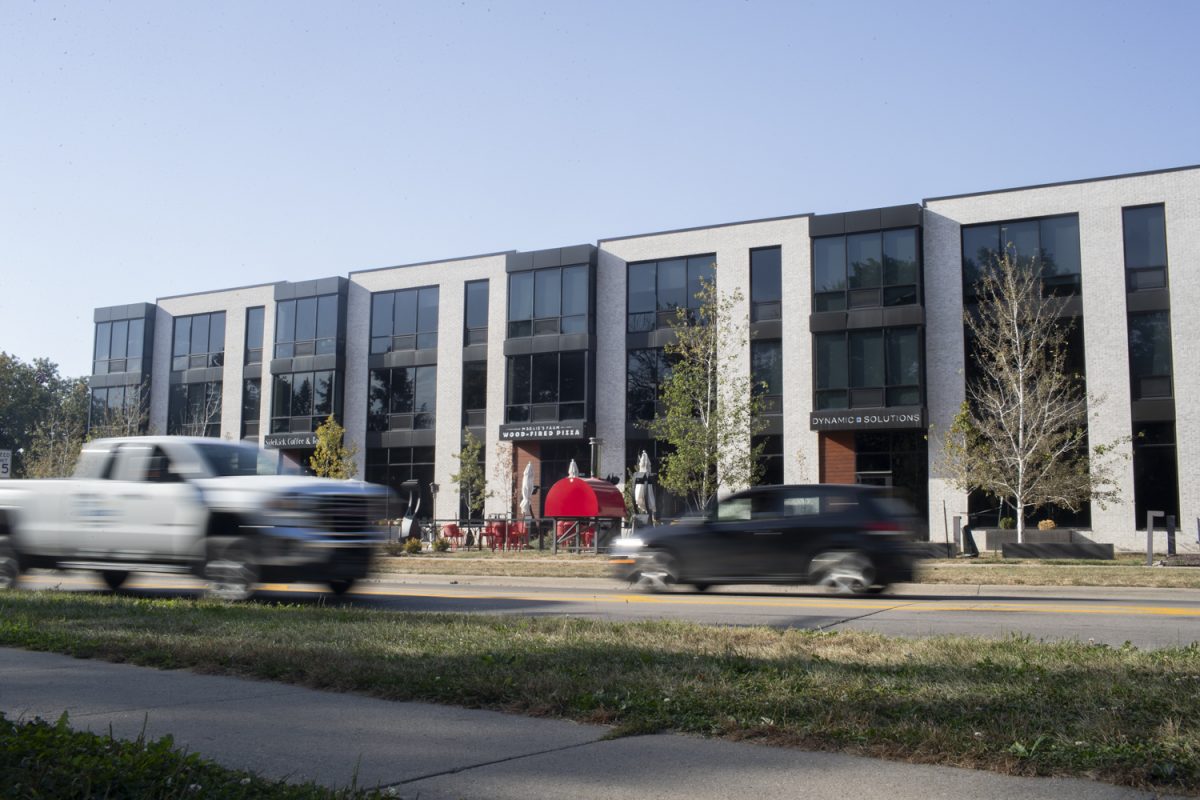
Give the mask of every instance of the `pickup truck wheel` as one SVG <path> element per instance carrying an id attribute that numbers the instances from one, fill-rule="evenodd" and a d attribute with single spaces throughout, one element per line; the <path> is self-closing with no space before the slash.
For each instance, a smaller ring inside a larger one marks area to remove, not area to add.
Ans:
<path id="1" fill-rule="evenodd" d="M 8 544 L 0 544 L 0 591 L 14 588 L 18 585 L 20 569 L 15 551 Z"/>
<path id="2" fill-rule="evenodd" d="M 204 577 L 208 582 L 207 595 L 212 598 L 228 601 L 241 601 L 252 597 L 259 575 L 258 567 L 254 560 L 249 543 L 244 540 L 236 540 L 211 555 L 204 568 Z"/>
<path id="3" fill-rule="evenodd" d="M 124 584 L 128 577 L 129 573 L 125 571 L 111 570 L 105 570 L 100 573 L 103 580 L 110 590 L 116 591 Z"/>
<path id="4" fill-rule="evenodd" d="M 346 593 L 351 589 L 355 582 L 353 579 L 332 579 L 327 581 L 327 585 L 335 595 L 342 595 Z"/>

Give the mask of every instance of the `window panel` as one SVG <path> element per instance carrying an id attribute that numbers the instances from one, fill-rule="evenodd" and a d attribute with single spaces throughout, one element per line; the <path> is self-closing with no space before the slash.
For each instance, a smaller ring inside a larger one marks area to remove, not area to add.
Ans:
<path id="1" fill-rule="evenodd" d="M 309 297 L 296 300 L 296 318 L 295 341 L 310 341 L 316 338 L 317 322 L 317 298 Z"/>
<path id="2" fill-rule="evenodd" d="M 211 315 L 210 322 L 208 348 L 208 352 L 212 354 L 223 353 L 225 348 L 225 334 L 226 312 L 216 312 Z"/>
<path id="3" fill-rule="evenodd" d="M 338 321 L 338 295 L 325 295 L 318 298 L 317 310 L 316 333 L 315 338 L 323 339 L 328 338 L 336 338 Z"/>
<path id="4" fill-rule="evenodd" d="M 999 252 L 1000 233 L 997 225 L 984 225 L 983 226 L 963 227 L 962 232 L 964 281 L 967 286 L 972 286 L 983 276 L 984 270 L 990 267 Z"/>
<path id="5" fill-rule="evenodd" d="M 817 367 L 816 384 L 818 390 L 833 389 L 845 389 L 848 383 L 847 364 L 847 349 L 845 333 L 835 333 L 833 334 L 821 334 L 816 336 L 816 355 Z"/>
<path id="6" fill-rule="evenodd" d="M 535 271 L 534 298 L 534 318 L 551 317 L 561 316 L 561 271 L 557 269 L 545 269 Z"/>
<path id="7" fill-rule="evenodd" d="M 174 342 L 173 351 L 173 357 L 187 356 L 190 350 L 190 343 L 191 321 L 191 317 L 175 318 Z"/>
<path id="8" fill-rule="evenodd" d="M 846 290 L 846 241 L 844 237 L 830 237 L 813 239 L 813 293 L 832 292 L 840 292 Z"/>
<path id="9" fill-rule="evenodd" d="M 405 290 L 393 293 L 393 325 L 391 334 L 397 336 L 413 334 L 417 331 L 418 311 L 418 298 L 416 290 Z"/>
<path id="10" fill-rule="evenodd" d="M 895 328 L 886 330 L 887 348 L 887 385 L 914 385 L 919 383 L 920 369 L 919 331 L 915 328 Z"/>
<path id="11" fill-rule="evenodd" d="M 848 281 L 850 289 L 879 287 L 882 279 L 882 265 L 881 238 L 879 232 L 868 233 L 846 236 L 846 256 L 848 267 Z"/>
<path id="12" fill-rule="evenodd" d="M 586 352 L 565 352 L 560 354 L 559 401 L 563 403 L 584 401 L 586 394 Z"/>
<path id="13" fill-rule="evenodd" d="M 128 338 L 128 321 L 122 320 L 112 323 L 111 341 L 109 358 L 116 359 L 125 358 Z"/>
<path id="14" fill-rule="evenodd" d="M 436 366 L 422 366 L 414 369 L 413 404 L 413 411 L 430 414 L 436 411 Z"/>
<path id="15" fill-rule="evenodd" d="M 396 368 L 391 370 L 390 381 L 390 396 L 389 411 L 393 414 L 402 413 L 412 413 L 414 409 L 414 376 L 411 368 Z"/>
<path id="16" fill-rule="evenodd" d="M 265 307 L 254 307 L 247 310 L 247 322 L 246 347 L 252 349 L 258 349 L 263 347 L 264 322 L 265 311 Z"/>
<path id="17" fill-rule="evenodd" d="M 883 232 L 882 237 L 884 272 L 883 280 L 885 285 L 914 284 L 918 283 L 917 228 L 893 230 Z"/>
<path id="18" fill-rule="evenodd" d="M 209 334 L 209 327 L 210 317 L 206 314 L 202 314 L 191 317 L 190 353 L 193 355 L 203 354 L 208 352 Z"/>
<path id="19" fill-rule="evenodd" d="M 380 292 L 372 295 L 371 332 L 371 337 L 388 337 L 392 336 L 395 292 Z"/>
<path id="20" fill-rule="evenodd" d="M 313 373 L 298 373 L 293 375 L 291 412 L 291 416 L 296 417 L 311 416 L 313 408 Z"/>
<path id="21" fill-rule="evenodd" d="M 132 359 L 137 358 L 141 358 L 143 354 L 144 338 L 144 319 L 129 320 L 127 357 Z"/>
<path id="22" fill-rule="evenodd" d="M 1167 311 L 1157 311 L 1129 315 L 1130 369 L 1135 378 L 1154 376 L 1168 376 L 1172 374 L 1172 356 L 1170 334 L 1169 315 Z"/>
<path id="23" fill-rule="evenodd" d="M 627 357 L 627 416 L 633 420 L 648 420 L 654 417 L 658 388 L 658 363 L 661 351 L 654 349 L 629 350 Z"/>
<path id="24" fill-rule="evenodd" d="M 668 311 L 680 307 L 687 307 L 687 280 L 686 261 L 682 259 L 667 261 L 658 262 L 657 275 L 657 309 L 661 311 Z"/>
<path id="25" fill-rule="evenodd" d="M 531 319 L 533 315 L 534 303 L 534 275 L 530 272 L 520 272 L 509 275 L 509 310 L 508 317 L 510 321 Z"/>
<path id="26" fill-rule="evenodd" d="M 1040 255 L 1039 234 L 1039 222 L 1035 220 L 1009 222 L 1000 226 L 1001 243 L 1005 251 L 1012 253 L 1019 259 L 1025 260 L 1035 258 Z"/>
<path id="27" fill-rule="evenodd" d="M 94 355 L 94 360 L 108 360 L 110 351 L 111 324 L 110 322 L 96 324 Z"/>
<path id="28" fill-rule="evenodd" d="M 767 395 L 777 395 L 782 394 L 782 345 L 780 341 L 753 341 L 751 345 L 751 379 L 754 385 L 754 391 Z"/>
<path id="29" fill-rule="evenodd" d="M 272 417 L 286 417 L 291 416 L 292 374 L 275 375 L 273 390 L 273 402 Z"/>
<path id="30" fill-rule="evenodd" d="M 332 371 L 319 371 L 314 374 L 314 397 L 313 414 L 319 416 L 326 417 L 334 413 L 334 391 L 333 386 L 334 376 Z"/>
<path id="31" fill-rule="evenodd" d="M 530 402 L 531 377 L 530 372 L 530 356 L 513 356 L 508 359 L 508 404 L 513 405 L 526 404 Z"/>
<path id="32" fill-rule="evenodd" d="M 370 370 L 368 392 L 368 430 L 375 431 L 387 430 L 387 416 L 389 412 L 390 370 Z"/>
<path id="33" fill-rule="evenodd" d="M 699 302 L 697 296 L 702 290 L 702 279 L 710 283 L 714 280 L 715 273 L 714 266 L 715 261 L 712 255 L 693 256 L 688 259 L 687 292 L 687 303 L 689 308 L 699 308 Z"/>
<path id="34" fill-rule="evenodd" d="M 753 250 L 750 255 L 751 265 L 751 299 L 752 303 L 777 302 L 781 301 L 781 248 L 775 247 Z"/>
<path id="35" fill-rule="evenodd" d="M 276 343 L 282 343 L 295 341 L 296 301 L 290 300 L 277 303 L 276 326 Z"/>
<path id="36" fill-rule="evenodd" d="M 487 362 L 468 362 L 463 365 L 463 404 L 464 410 L 477 410 L 486 409 L 487 403 Z"/>
<path id="37" fill-rule="evenodd" d="M 1125 261 L 1126 269 L 1136 269 L 1167 266 L 1165 227 L 1165 207 L 1161 205 L 1123 209 Z"/>
<path id="38" fill-rule="evenodd" d="M 850 388 L 884 386 L 884 352 L 882 331 L 877 330 L 869 331 L 853 331 L 848 336 Z"/>
<path id="39" fill-rule="evenodd" d="M 558 402 L 558 353 L 553 353 L 532 355 L 532 403 L 553 403 Z"/>
<path id="40" fill-rule="evenodd" d="M 562 313 L 564 317 L 587 314 L 589 302 L 588 291 L 588 266 L 575 266 L 562 269 Z"/>
<path id="41" fill-rule="evenodd" d="M 1081 270 L 1078 218 L 1073 216 L 1048 218 L 1040 221 L 1040 244 L 1044 276 L 1079 275 Z"/>
<path id="42" fill-rule="evenodd" d="M 628 310 L 630 314 L 652 312 L 656 310 L 656 263 L 650 263 L 630 264 L 628 270 Z"/>
<path id="43" fill-rule="evenodd" d="M 486 328 L 488 325 L 489 281 L 483 280 L 468 282 L 465 287 L 466 301 L 466 318 L 465 322 L 467 328 Z"/>
<path id="44" fill-rule="evenodd" d="M 438 327 L 439 303 L 439 287 L 424 287 L 417 291 L 418 308 L 417 313 L 417 333 L 423 333 L 436 332 Z"/>

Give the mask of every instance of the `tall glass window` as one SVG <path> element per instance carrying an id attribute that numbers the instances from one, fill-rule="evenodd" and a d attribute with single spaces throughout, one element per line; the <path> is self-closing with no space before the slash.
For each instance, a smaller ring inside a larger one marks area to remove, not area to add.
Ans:
<path id="1" fill-rule="evenodd" d="M 341 394 L 337 376 L 333 370 L 275 374 L 273 385 L 271 433 L 302 432 L 313 432 L 329 416 L 339 417 L 341 413 Z"/>
<path id="2" fill-rule="evenodd" d="M 260 430 L 261 395 L 261 379 L 244 379 L 242 410 L 242 438 L 257 438 Z"/>
<path id="3" fill-rule="evenodd" d="M 815 404 L 816 409 L 920 405 L 921 401 L 921 356 L 920 331 L 915 326 L 818 334 L 815 338 L 816 365 Z"/>
<path id="4" fill-rule="evenodd" d="M 371 333 L 370 354 L 421 349 L 437 348 L 439 288 L 435 286 L 388 292 L 380 292 L 372 295 Z"/>
<path id="5" fill-rule="evenodd" d="M 916 304 L 919 300 L 921 265 L 918 227 L 814 238 L 813 241 L 813 311 L 830 311 L 857 308 Z"/>
<path id="6" fill-rule="evenodd" d="M 222 382 L 197 382 L 171 385 L 170 390 L 168 410 L 168 435 L 178 435 L 212 437 L 219 437 L 222 408 Z"/>
<path id="7" fill-rule="evenodd" d="M 299 356 L 330 354 L 335 353 L 338 324 L 338 295 L 332 294 L 277 302 L 276 311 L 275 358 L 288 358 Z"/>
<path id="8" fill-rule="evenodd" d="M 782 414 L 783 363 L 782 354 L 782 344 L 780 340 L 760 340 L 751 342 L 751 369 L 752 391 L 762 398 L 762 414 Z"/>
<path id="9" fill-rule="evenodd" d="M 1172 397 L 1172 351 L 1169 312 L 1162 310 L 1128 315 L 1129 356 L 1132 384 L 1133 399 L 1166 398 Z"/>
<path id="10" fill-rule="evenodd" d="M 506 422 L 578 420 L 586 418 L 587 380 L 587 351 L 571 351 L 515 356 L 509 356 L 506 392 Z"/>
<path id="11" fill-rule="evenodd" d="M 1167 256 L 1165 222 L 1165 206 L 1159 205 L 1123 208 L 1124 248 L 1128 291 L 1164 288 L 1167 284 Z"/>
<path id="12" fill-rule="evenodd" d="M 369 378 L 368 403 L 368 429 L 374 431 L 399 430 L 421 430 L 434 428 L 436 409 L 436 366 L 426 366 L 371 370 Z"/>
<path id="13" fill-rule="evenodd" d="M 659 394 L 661 385 L 670 377 L 670 363 L 662 348 L 631 349 L 627 353 L 627 367 L 626 416 L 631 422 L 648 421 L 653 419 L 662 411 Z"/>
<path id="14" fill-rule="evenodd" d="M 781 318 L 781 247 L 771 247 L 752 250 L 750 254 L 751 276 L 751 321 L 773 320 Z"/>
<path id="15" fill-rule="evenodd" d="M 465 287 L 464 344 L 469 345 L 486 343 L 488 330 L 489 288 L 489 282 L 485 280 L 466 282 Z"/>
<path id="16" fill-rule="evenodd" d="M 715 255 L 709 254 L 655 261 L 628 264 L 627 285 L 627 331 L 641 332 L 670 327 L 674 324 L 677 308 L 697 309 L 701 303 L 697 297 L 701 290 L 702 280 L 713 281 L 715 272 Z"/>
<path id="17" fill-rule="evenodd" d="M 262 362 L 264 331 L 264 323 L 265 307 L 259 307 L 247 308 L 246 320 L 245 364 L 254 364 Z"/>
<path id="18" fill-rule="evenodd" d="M 464 416 L 463 425 L 469 427 L 478 427 L 486 425 L 487 395 L 487 362 L 467 362 L 463 364 L 463 408 Z"/>
<path id="19" fill-rule="evenodd" d="M 94 375 L 124 372 L 140 372 L 143 366 L 144 328 L 144 318 L 98 323 L 96 327 L 94 346 L 93 371 Z"/>
<path id="20" fill-rule="evenodd" d="M 180 317 L 174 319 L 174 337 L 172 355 L 172 369 L 177 371 L 186 369 L 223 366 L 224 357 L 226 316 L 224 311 Z"/>
<path id="21" fill-rule="evenodd" d="M 1081 263 L 1077 214 L 1065 215 L 962 227 L 962 254 L 964 294 L 968 299 L 975 297 L 975 284 L 1005 251 L 1020 261 L 1033 263 L 1041 272 L 1044 292 L 1048 294 L 1078 294 L 1081 289 Z"/>
<path id="22" fill-rule="evenodd" d="M 574 265 L 560 268 L 549 268 L 513 273 L 509 277 L 508 336 L 514 338 L 550 334 L 566 334 L 587 333 L 589 329 L 588 317 L 590 302 L 588 265 Z"/>
<path id="23" fill-rule="evenodd" d="M 394 490 L 388 501 L 386 516 L 393 519 L 404 516 L 408 513 L 408 493 L 399 491 L 401 484 L 408 480 L 417 480 L 420 487 L 420 507 L 414 510 L 416 518 L 428 519 L 433 515 L 432 495 L 430 487 L 434 480 L 435 447 L 400 447 L 396 448 L 369 448 L 366 454 L 365 479 L 369 482 L 388 486 Z"/>

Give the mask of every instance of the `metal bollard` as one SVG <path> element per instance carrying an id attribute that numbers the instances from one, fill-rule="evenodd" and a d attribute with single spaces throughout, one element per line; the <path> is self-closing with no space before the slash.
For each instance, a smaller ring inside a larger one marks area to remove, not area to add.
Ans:
<path id="1" fill-rule="evenodd" d="M 1166 515 L 1161 511 L 1149 510 L 1145 513 L 1147 522 L 1146 527 L 1147 544 L 1146 555 L 1146 566 L 1153 566 L 1153 543 L 1154 521 L 1155 517 Z"/>
<path id="2" fill-rule="evenodd" d="M 1166 515 L 1166 522 L 1167 544 L 1167 555 L 1176 555 L 1176 519 L 1174 515 Z"/>

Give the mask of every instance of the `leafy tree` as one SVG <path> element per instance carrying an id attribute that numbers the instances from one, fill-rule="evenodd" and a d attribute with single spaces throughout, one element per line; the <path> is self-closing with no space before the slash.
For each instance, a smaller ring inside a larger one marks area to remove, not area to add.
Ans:
<path id="1" fill-rule="evenodd" d="M 59 374 L 57 365 L 47 359 L 39 358 L 27 363 L 14 356 L 0 350 L 0 449 L 12 450 L 13 456 L 13 477 L 22 477 L 26 475 L 24 450 L 28 450 L 38 428 L 56 406 L 67 382 Z"/>
<path id="2" fill-rule="evenodd" d="M 343 443 L 344 439 L 344 429 L 331 414 L 316 430 L 317 442 L 314 453 L 310 460 L 310 466 L 316 476 L 340 479 L 350 479 L 356 476 L 357 467 L 353 461 L 358 447 L 346 448 Z"/>
<path id="3" fill-rule="evenodd" d="M 1025 513 L 1050 504 L 1075 510 L 1085 501 L 1096 501 L 1102 506 L 1119 498 L 1114 461 L 1118 442 L 1093 446 L 1089 459 L 1087 433 L 1089 402 L 1080 379 L 1066 369 L 1066 344 L 1070 328 L 1060 317 L 1066 300 L 1044 294 L 1039 259 L 1019 259 L 1007 252 L 992 259 L 976 284 L 978 309 L 964 314 L 976 373 L 966 386 L 967 398 L 943 440 L 943 466 L 952 484 L 963 491 L 980 490 L 1008 502 L 1015 511 L 1018 541 L 1024 541 Z M 1091 402 L 1093 414 L 1101 403 L 1095 397 Z"/>
<path id="4" fill-rule="evenodd" d="M 761 401 L 752 390 L 751 380 L 739 357 L 747 347 L 747 320 L 736 316 L 733 309 L 744 300 L 740 291 L 719 294 L 714 279 L 701 279 L 698 309 L 677 308 L 674 323 L 675 341 L 663 347 L 671 366 L 660 387 L 661 411 L 645 427 L 671 447 L 659 466 L 659 485 L 701 510 L 716 495 L 720 487 L 736 488 L 753 484 L 762 473 L 760 458 L 764 444 L 751 446 L 751 437 L 766 427 L 760 415 Z"/>
<path id="5" fill-rule="evenodd" d="M 459 487 L 460 496 L 470 518 L 475 518 L 481 516 L 485 501 L 491 495 L 487 488 L 487 479 L 483 457 L 483 442 L 469 430 L 465 430 L 462 447 L 459 453 L 453 456 L 461 462 L 459 471 L 451 475 L 451 481 Z"/>
<path id="6" fill-rule="evenodd" d="M 24 459 L 25 475 L 31 478 L 56 478 L 70 475 L 78 458 L 81 447 L 87 436 L 88 410 L 90 395 L 87 379 L 62 380 L 54 402 L 40 421 L 27 447 Z"/>

